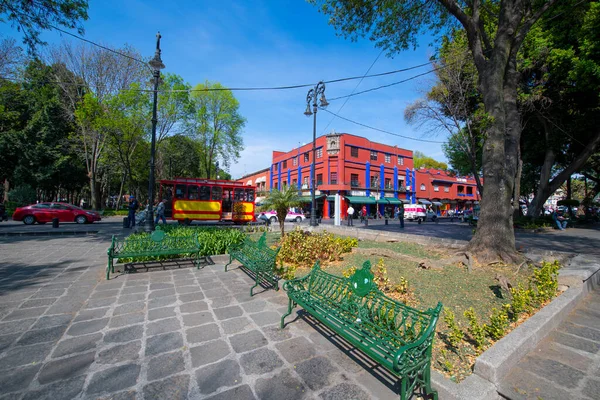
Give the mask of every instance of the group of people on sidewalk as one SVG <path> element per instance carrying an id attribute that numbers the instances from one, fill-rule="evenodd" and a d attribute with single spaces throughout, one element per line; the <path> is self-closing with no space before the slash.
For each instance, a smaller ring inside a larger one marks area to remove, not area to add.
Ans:
<path id="1" fill-rule="evenodd" d="M 138 200 L 132 195 L 129 200 L 128 209 L 128 228 L 133 229 L 136 224 L 136 212 L 140 209 L 140 204 Z M 165 216 L 165 207 L 166 199 L 162 199 L 156 206 L 155 211 L 156 211 L 156 215 L 154 223 L 155 225 L 159 223 L 159 220 L 162 220 L 163 224 L 167 223 Z M 144 210 L 137 215 L 142 217 L 141 220 L 145 219 L 149 210 L 149 204 L 148 202 Z"/>
<path id="2" fill-rule="evenodd" d="M 394 212 L 394 219 L 400 219 L 400 227 L 404 229 L 404 208 L 402 204 L 400 207 L 395 207 Z M 355 211 L 351 204 L 350 204 L 347 210 L 347 226 L 353 226 L 353 216 Z M 364 204 L 362 208 L 359 212 L 360 220 L 362 224 L 368 217 L 366 205 L 365 207 Z"/>

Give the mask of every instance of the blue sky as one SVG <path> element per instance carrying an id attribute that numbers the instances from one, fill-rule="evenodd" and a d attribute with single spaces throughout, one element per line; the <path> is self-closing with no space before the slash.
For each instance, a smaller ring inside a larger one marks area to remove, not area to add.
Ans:
<path id="1" fill-rule="evenodd" d="M 381 52 L 367 39 L 356 42 L 336 36 L 336 31 L 327 24 L 328 17 L 303 0 L 224 1 L 148 0 L 91 0 L 85 36 L 89 40 L 118 47 L 128 43 L 148 57 L 153 56 L 156 32 L 160 30 L 162 54 L 166 72 L 179 74 L 192 85 L 208 80 L 219 82 L 227 87 L 274 86 L 309 83 L 351 76 L 362 76 Z M 312 141 L 312 119 L 304 116 L 307 88 L 286 91 L 234 92 L 240 103 L 240 112 L 248 120 L 243 132 L 245 149 L 237 163 L 229 168 L 234 178 L 269 166 L 272 150 L 288 151 L 298 145 Z M 418 139 L 445 140 L 444 135 L 432 136 L 423 129 L 407 126 L 403 119 L 404 107 L 424 95 L 433 77 L 429 75 L 410 82 L 352 97 L 338 114 L 362 123 Z M 336 118 L 325 112 L 319 112 L 317 119 L 317 136 L 331 131 L 346 132 L 367 137 L 372 140 L 422 152 L 439 160 L 445 161 L 440 145 L 409 140 L 374 131 Z M 423 39 L 416 51 L 406 51 L 391 58 L 381 55 L 369 73 L 377 73 L 404 68 L 427 62 L 435 50 L 429 46 L 430 39 Z M 383 77 L 363 80 L 357 91 L 398 81 L 427 70 L 426 68 Z M 325 92 L 328 98 L 351 94 L 359 81 L 328 84 Z M 57 32 L 47 32 L 42 37 L 51 44 L 72 39 Z M 19 37 L 16 31 L 0 25 L 0 35 Z M 332 101 L 328 109 L 336 113 L 344 100 Z"/>

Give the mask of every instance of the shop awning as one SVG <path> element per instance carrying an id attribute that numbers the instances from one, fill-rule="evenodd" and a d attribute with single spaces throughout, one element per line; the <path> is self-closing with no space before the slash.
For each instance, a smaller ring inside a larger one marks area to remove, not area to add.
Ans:
<path id="1" fill-rule="evenodd" d="M 265 197 L 256 197 L 255 200 L 255 204 L 258 205 L 264 201 L 265 199 Z"/>
<path id="2" fill-rule="evenodd" d="M 327 201 L 335 201 L 335 195 L 328 195 L 327 197 Z M 340 195 L 340 200 L 343 200 L 344 198 L 344 196 Z"/>
<path id="3" fill-rule="evenodd" d="M 451 181 L 440 179 L 433 179 L 432 182 L 438 182 L 450 184 L 454 184 L 457 182 Z"/>
<path id="4" fill-rule="evenodd" d="M 312 197 L 310 196 L 299 196 L 299 201 L 303 203 L 308 203 L 312 201 Z M 326 196 L 324 195 L 316 195 L 314 200 L 318 200 Z"/>
<path id="5" fill-rule="evenodd" d="M 345 197 L 350 203 L 355 204 L 376 204 L 376 201 L 374 197 L 360 196 L 347 196 Z"/>
<path id="6" fill-rule="evenodd" d="M 442 206 L 443 204 L 441 202 L 433 201 L 432 204 L 438 206 Z"/>
<path id="7" fill-rule="evenodd" d="M 403 204 L 403 201 L 399 199 L 392 197 L 383 197 L 385 198 L 380 198 L 378 201 L 378 203 L 384 204 L 388 204 L 395 205 Z"/>
<path id="8" fill-rule="evenodd" d="M 419 198 L 418 203 L 420 203 L 424 205 L 429 205 L 433 204 L 429 201 L 425 199 L 420 199 Z"/>
<path id="9" fill-rule="evenodd" d="M 252 184 L 252 180 L 248 180 L 246 183 L 246 185 L 251 186 Z"/>

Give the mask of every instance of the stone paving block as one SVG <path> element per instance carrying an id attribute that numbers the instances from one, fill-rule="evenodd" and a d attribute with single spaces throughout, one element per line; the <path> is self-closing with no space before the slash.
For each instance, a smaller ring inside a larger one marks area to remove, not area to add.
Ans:
<path id="1" fill-rule="evenodd" d="M 199 299 L 198 297 L 196 300 L 200 300 L 204 299 L 204 295 L 203 294 L 198 286 L 194 285 L 195 286 L 180 286 L 176 287 L 176 291 L 178 295 L 194 294 L 198 294 Z"/>
<path id="2" fill-rule="evenodd" d="M 218 325 L 214 324 L 209 324 L 186 330 L 186 338 L 189 343 L 200 343 L 219 338 L 221 334 Z"/>
<path id="3" fill-rule="evenodd" d="M 529 399 L 559 400 L 572 399 L 571 391 L 567 391 L 563 388 L 559 388 L 547 381 L 539 379 L 536 375 L 532 374 L 526 370 L 517 367 L 512 369 L 510 374 L 503 380 L 498 389 L 501 394 L 512 397 L 514 400 Z"/>
<path id="4" fill-rule="evenodd" d="M 129 390 L 120 392 L 116 393 L 113 393 L 109 395 L 96 398 L 95 400 L 136 400 L 136 391 L 132 390 Z"/>
<path id="5" fill-rule="evenodd" d="M 130 303 L 122 305 L 116 307 L 113 312 L 113 316 L 121 315 L 126 314 L 138 312 L 144 312 L 146 309 L 146 302 L 138 302 L 134 303 Z"/>
<path id="6" fill-rule="evenodd" d="M 90 300 L 102 299 L 109 298 L 115 298 L 119 295 L 119 290 L 117 289 L 113 289 L 111 290 L 100 291 L 96 291 L 90 296 Z"/>
<path id="7" fill-rule="evenodd" d="M 148 295 L 148 299 L 155 299 L 168 296 L 173 296 L 177 293 L 176 292 L 174 288 L 170 288 L 168 289 L 164 289 L 151 291 Z"/>
<path id="8" fill-rule="evenodd" d="M 582 393 L 592 399 L 597 398 L 600 394 L 600 380 L 590 379 L 585 383 L 584 389 L 583 387 Z"/>
<path id="9" fill-rule="evenodd" d="M 280 352 L 286 359 L 289 363 L 296 363 L 307 359 L 315 355 L 315 352 L 313 344 L 309 342 L 306 338 L 302 337 L 297 337 L 292 339 L 275 344 L 277 348 Z"/>
<path id="10" fill-rule="evenodd" d="M 319 356 L 300 363 L 296 365 L 296 371 L 301 377 L 309 388 L 313 390 L 319 390 L 330 384 L 332 380 L 331 375 L 338 371 L 336 367 L 325 357 Z"/>
<path id="11" fill-rule="evenodd" d="M 61 296 L 65 293 L 66 289 L 52 289 L 48 290 L 44 289 L 40 289 L 39 291 L 33 294 L 30 298 L 31 299 L 53 298 L 56 298 Z"/>
<path id="12" fill-rule="evenodd" d="M 18 308 L 33 308 L 52 305 L 58 299 L 54 298 L 44 298 L 42 299 L 38 299 L 28 300 L 21 304 L 22 305 Z"/>
<path id="13" fill-rule="evenodd" d="M 255 300 L 242 304 L 242 307 L 245 311 L 250 313 L 263 311 L 267 305 L 266 301 L 253 299 Z"/>
<path id="14" fill-rule="evenodd" d="M 148 320 L 152 321 L 165 318 L 172 317 L 176 315 L 175 311 L 175 307 L 171 306 L 172 307 L 167 307 L 150 310 L 148 312 Z"/>
<path id="15" fill-rule="evenodd" d="M 121 290 L 121 296 L 141 293 L 145 293 L 148 289 L 148 287 L 144 285 L 143 285 L 138 286 L 126 287 Z"/>
<path id="16" fill-rule="evenodd" d="M 240 357 L 240 362 L 246 374 L 264 374 L 273 371 L 273 370 L 282 366 L 283 362 L 276 352 L 267 348 L 260 348 L 260 349 L 244 354 Z"/>
<path id="17" fill-rule="evenodd" d="M 600 343 L 600 331 L 593 329 L 576 325 L 569 323 L 563 323 L 559 329 L 565 332 L 587 339 Z"/>
<path id="18" fill-rule="evenodd" d="M 127 294 L 119 296 L 117 300 L 117 304 L 122 305 L 120 304 L 134 303 L 132 302 L 145 301 L 146 299 L 146 294 L 147 293 L 143 292 L 141 293 Z"/>
<path id="19" fill-rule="evenodd" d="M 123 281 L 107 281 L 103 280 L 105 281 L 100 281 L 98 285 L 96 287 L 96 291 L 101 291 L 112 290 L 121 289 L 123 286 Z"/>
<path id="20" fill-rule="evenodd" d="M 48 309 L 46 313 L 47 315 L 56 314 L 74 313 L 80 310 L 85 303 L 87 297 L 72 297 L 67 294 L 66 296 L 61 298 Z"/>
<path id="21" fill-rule="evenodd" d="M 27 392 L 21 400 L 38 400 L 42 399 L 61 400 L 69 400 L 77 397 L 82 390 L 85 382 L 85 375 L 71 379 L 58 381 L 44 386 L 37 390 Z"/>
<path id="22" fill-rule="evenodd" d="M 134 313 L 115 316 L 111 318 L 109 324 L 109 328 L 117 328 L 139 323 L 143 323 L 145 319 L 145 315 L 142 311 L 137 313 Z"/>
<path id="23" fill-rule="evenodd" d="M 229 340 L 233 348 L 236 353 L 240 353 L 252 350 L 261 347 L 266 346 L 268 343 L 267 339 L 264 336 L 259 330 L 252 330 L 252 331 L 235 335 L 230 337 Z"/>
<path id="24" fill-rule="evenodd" d="M 181 313 L 193 313 L 201 311 L 205 311 L 208 310 L 208 306 L 206 302 L 202 301 L 197 301 L 195 302 L 187 303 L 180 305 L 180 309 Z"/>
<path id="25" fill-rule="evenodd" d="M 12 312 L 3 318 L 3 322 L 33 318 L 36 318 L 43 314 L 47 309 L 47 307 L 36 307 L 38 308 L 17 309 Z"/>
<path id="26" fill-rule="evenodd" d="M 221 322 L 221 326 L 223 327 L 225 334 L 232 334 L 240 332 L 244 330 L 248 327 L 255 327 L 252 321 L 250 321 L 247 317 L 241 316 L 243 317 L 234 318 L 227 320 Z"/>
<path id="27" fill-rule="evenodd" d="M 208 282 L 199 282 L 199 284 L 198 284 L 202 290 L 214 290 L 218 289 L 220 290 L 224 289 L 224 285 L 221 282 L 217 281 L 212 281 Z"/>
<path id="28" fill-rule="evenodd" d="M 91 309 L 105 307 L 111 306 L 117 300 L 114 298 L 103 298 L 105 299 L 100 299 L 88 300 L 84 306 L 85 309 Z"/>
<path id="29" fill-rule="evenodd" d="M 147 399 L 158 399 L 181 400 L 188 400 L 188 391 L 190 379 L 189 375 L 178 375 L 159 381 L 153 382 L 144 386 L 143 390 L 144 398 Z"/>
<path id="30" fill-rule="evenodd" d="M 30 330 L 25 333 L 19 340 L 16 344 L 23 346 L 40 343 L 49 342 L 57 342 L 61 337 L 66 329 L 66 326 L 62 325 L 64 326 L 59 326 L 34 330 Z"/>
<path id="31" fill-rule="evenodd" d="M 337 349 L 327 353 L 327 357 L 332 360 L 344 371 L 352 373 L 358 373 L 364 370 L 363 366 L 362 366 L 346 354 L 338 349 Z"/>
<path id="32" fill-rule="evenodd" d="M 211 363 L 219 360 L 225 357 L 230 354 L 230 349 L 227 343 L 222 340 L 218 340 L 216 341 L 210 342 L 199 346 L 190 348 L 190 352 L 192 361 L 193 368 Z"/>
<path id="33" fill-rule="evenodd" d="M 115 392 L 136 385 L 138 376 L 141 368 L 136 364 L 129 364 L 111 368 L 95 373 L 92 377 L 89 385 L 87 389 L 87 393 L 94 394 L 94 393 L 111 392 Z"/>
<path id="34" fill-rule="evenodd" d="M 91 352 L 82 354 L 59 360 L 46 363 L 43 367 L 38 376 L 38 381 L 43 384 L 59 380 L 63 380 L 80 375 L 85 374 L 89 366 L 94 362 L 95 356 L 95 352 Z"/>
<path id="35" fill-rule="evenodd" d="M 580 350 L 594 354 L 600 352 L 600 343 L 598 343 L 572 335 L 560 332 L 555 330 L 549 334 L 549 339 L 561 344 L 575 349 Z"/>
<path id="36" fill-rule="evenodd" d="M 225 391 L 218 394 L 214 396 L 207 398 L 207 400 L 257 400 L 253 393 L 249 385 L 242 385 L 244 386 L 239 386 Z"/>
<path id="37" fill-rule="evenodd" d="M 134 361 L 138 359 L 141 348 L 141 341 L 136 341 L 120 345 L 115 346 L 101 351 L 98 354 L 96 362 L 100 364 L 116 364 L 121 362 L 130 361 Z"/>
<path id="38" fill-rule="evenodd" d="M 583 372 L 586 372 L 593 362 L 592 356 L 586 356 L 571 350 L 569 347 L 565 347 L 550 341 L 544 341 L 530 354 L 535 353 L 538 357 L 550 359 L 557 361 Z"/>
<path id="39" fill-rule="evenodd" d="M 278 342 L 292 338 L 293 336 L 290 329 L 281 329 L 279 324 L 276 325 L 262 326 L 261 329 L 269 340 L 274 342 Z"/>
<path id="40" fill-rule="evenodd" d="M 174 289 L 174 284 L 172 283 L 164 283 L 161 282 L 157 283 L 151 283 L 150 286 L 150 290 L 152 291 L 160 289 Z"/>
<path id="41" fill-rule="evenodd" d="M 206 311 L 204 312 L 190 314 L 186 314 L 182 316 L 183 322 L 185 327 L 189 327 L 196 326 L 215 321 L 211 312 Z"/>
<path id="42" fill-rule="evenodd" d="M 383 400 L 398 400 L 399 396 L 399 391 L 397 391 L 397 379 L 392 380 L 388 379 L 390 375 L 383 367 L 379 366 L 368 369 L 357 375 L 355 375 L 355 383 L 359 383 L 364 387 L 368 389 L 371 398 L 375 398 Z"/>
<path id="43" fill-rule="evenodd" d="M 235 306 L 230 306 L 222 308 L 214 309 L 213 310 L 218 320 L 224 320 L 232 318 L 241 316 L 243 314 L 243 310 L 238 306 L 237 305 Z"/>
<path id="44" fill-rule="evenodd" d="M 103 318 L 101 319 L 91 320 L 72 324 L 70 328 L 68 329 L 67 334 L 73 336 L 77 336 L 96 332 L 101 330 L 105 328 L 109 322 L 109 318 Z"/>
<path id="45" fill-rule="evenodd" d="M 164 296 L 166 297 L 162 297 L 154 298 L 148 301 L 148 309 L 152 309 L 164 307 L 171 305 L 173 305 L 177 302 L 177 298 L 174 296 Z"/>
<path id="46" fill-rule="evenodd" d="M 9 393 L 23 390 L 27 388 L 40 369 L 41 365 L 36 365 L 32 366 L 19 368 L 13 368 L 0 374 L 0 388 L 2 388 L 2 393 Z"/>
<path id="47" fill-rule="evenodd" d="M 568 322 L 590 328 L 600 331 L 600 317 L 590 318 L 590 316 L 579 312 L 571 313 L 567 319 Z"/>
<path id="48" fill-rule="evenodd" d="M 97 342 L 101 340 L 103 335 L 100 333 L 95 333 L 95 334 L 80 336 L 71 339 L 67 339 L 59 342 L 52 354 L 52 357 L 55 358 L 62 357 L 70 354 L 84 352 L 96 348 Z"/>
<path id="49" fill-rule="evenodd" d="M 320 398 L 324 400 L 346 400 L 350 399 L 355 400 L 369 400 L 372 398 L 366 393 L 358 386 L 350 383 L 344 382 L 332 387 L 325 390 L 320 394 Z"/>
<path id="50" fill-rule="evenodd" d="M 253 296 L 250 296 L 249 292 L 249 288 L 248 287 L 247 291 L 235 294 L 233 297 L 235 298 L 238 303 L 242 303 L 251 302 L 257 299 Z M 258 296 L 258 290 L 260 289 L 256 288 L 254 293 Z M 264 297 L 262 292 L 260 298 L 263 299 Z"/>
<path id="51" fill-rule="evenodd" d="M 258 326 L 262 326 L 276 324 L 274 323 L 280 322 L 281 314 L 274 311 L 265 311 L 252 314 L 250 316 Z"/>
<path id="52" fill-rule="evenodd" d="M 12 334 L 4 335 L 0 335 L 0 353 L 3 353 L 2 352 L 13 344 L 21 334 L 22 333 L 14 333 Z"/>
<path id="53" fill-rule="evenodd" d="M 73 321 L 74 322 L 78 322 L 90 320 L 95 319 L 103 318 L 106 314 L 110 308 L 106 307 L 107 308 L 100 308 L 88 310 L 82 310 Z"/>
<path id="54" fill-rule="evenodd" d="M 196 378 L 200 393 L 205 394 L 210 394 L 224 387 L 235 386 L 241 382 L 240 367 L 236 361 L 229 359 L 207 366 L 196 371 Z"/>
<path id="55" fill-rule="evenodd" d="M 306 387 L 298 379 L 294 377 L 290 371 L 286 369 L 280 373 L 270 378 L 261 378 L 257 380 L 255 387 L 258 397 L 262 400 L 278 400 L 283 399 L 290 400 L 301 399 L 305 397 L 306 393 Z"/>
<path id="56" fill-rule="evenodd" d="M 203 292 L 206 298 L 211 299 L 219 297 L 222 297 L 226 291 L 224 288 L 221 288 L 217 289 L 213 289 L 203 290 Z"/>
<path id="57" fill-rule="evenodd" d="M 228 296 L 224 296 L 222 297 L 218 297 L 210 300 L 212 309 L 213 308 L 220 308 L 225 307 L 231 305 L 235 302 L 235 298 Z"/>
<path id="58" fill-rule="evenodd" d="M 196 292 L 182 294 L 178 294 L 179 300 L 183 303 L 188 303 L 196 301 L 204 300 L 205 298 L 204 294 L 200 291 L 196 291 Z"/>
<path id="59" fill-rule="evenodd" d="M 185 369 L 185 364 L 182 351 L 160 355 L 151 359 L 148 364 L 147 379 L 150 380 L 157 380 L 177 373 Z"/>
<path id="60" fill-rule="evenodd" d="M 141 339 L 143 335 L 144 329 L 144 325 L 136 325 L 118 329 L 110 330 L 105 333 L 104 340 L 105 343 L 122 343 Z"/>
<path id="61" fill-rule="evenodd" d="M 170 318 L 148 323 L 146 325 L 146 335 L 151 336 L 161 334 L 181 329 L 180 323 L 178 319 L 173 317 L 174 318 Z"/>
<path id="62" fill-rule="evenodd" d="M 560 385 L 570 389 L 577 387 L 578 383 L 585 375 L 584 373 L 568 366 L 560 362 L 548 359 L 540 358 L 536 356 L 527 356 L 519 364 L 520 368 L 531 372 L 536 375 L 557 383 Z"/>
<path id="63" fill-rule="evenodd" d="M 183 338 L 180 332 L 172 332 L 170 333 L 164 334 L 151 337 L 146 340 L 146 344 L 145 355 L 147 356 L 154 355 L 174 350 L 183 347 Z"/>
<path id="64" fill-rule="evenodd" d="M 25 347 L 27 348 L 17 347 L 13 348 L 7 351 L 1 359 L 0 357 L 0 370 L 5 370 L 12 369 L 16 367 L 34 363 L 40 363 L 45 359 L 52 349 L 53 345 L 52 343 L 43 343 Z"/>

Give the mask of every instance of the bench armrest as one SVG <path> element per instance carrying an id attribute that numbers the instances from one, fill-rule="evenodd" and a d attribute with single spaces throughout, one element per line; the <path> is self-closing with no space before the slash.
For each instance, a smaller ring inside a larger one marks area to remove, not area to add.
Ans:
<path id="1" fill-rule="evenodd" d="M 291 292 L 302 291 L 306 290 L 306 287 L 305 282 L 309 279 L 311 274 L 310 273 L 305 276 L 301 278 L 297 278 L 290 280 L 286 281 L 283 286 L 283 290 L 287 292 Z"/>

